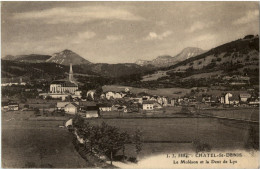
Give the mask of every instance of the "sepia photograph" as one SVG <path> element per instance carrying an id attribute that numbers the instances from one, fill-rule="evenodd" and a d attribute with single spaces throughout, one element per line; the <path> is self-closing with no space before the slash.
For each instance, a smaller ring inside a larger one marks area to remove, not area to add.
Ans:
<path id="1" fill-rule="evenodd" d="M 233 1 L 90 1 L 1 1 L 1 164 L 1 168 L 184 168 L 213 168 L 256 169 L 260 168 L 259 143 L 259 18 L 259 1 Z"/>

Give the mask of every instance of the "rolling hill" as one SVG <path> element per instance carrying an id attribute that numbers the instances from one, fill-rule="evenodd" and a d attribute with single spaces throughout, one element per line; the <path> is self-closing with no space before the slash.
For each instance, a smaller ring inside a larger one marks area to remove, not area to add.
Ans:
<path id="1" fill-rule="evenodd" d="M 156 71 L 154 73 L 143 76 L 143 81 L 171 82 L 180 80 L 183 81 L 193 79 L 195 76 L 197 80 L 201 79 L 210 78 L 214 76 L 219 77 L 234 75 L 239 75 L 248 76 L 256 81 L 259 79 L 259 39 L 258 35 L 256 36 L 246 36 L 242 39 L 239 39 L 219 46 L 199 55 L 187 59 L 165 68 L 160 68 Z"/>

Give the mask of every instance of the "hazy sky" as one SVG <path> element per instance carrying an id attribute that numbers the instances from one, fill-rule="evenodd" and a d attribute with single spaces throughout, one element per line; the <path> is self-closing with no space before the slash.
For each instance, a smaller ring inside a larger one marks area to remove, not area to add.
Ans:
<path id="1" fill-rule="evenodd" d="M 184 47 L 198 47 L 206 50 L 216 46 L 239 38 L 243 38 L 246 34 L 259 34 L 259 6 L 258 2 L 2 2 L 2 24 L 2 56 L 9 54 L 13 55 L 24 54 L 51 54 L 67 49 L 72 50 L 91 62 L 116 63 L 134 62 L 139 59 L 151 60 L 160 55 L 168 54 L 173 56 L 180 52 Z"/>

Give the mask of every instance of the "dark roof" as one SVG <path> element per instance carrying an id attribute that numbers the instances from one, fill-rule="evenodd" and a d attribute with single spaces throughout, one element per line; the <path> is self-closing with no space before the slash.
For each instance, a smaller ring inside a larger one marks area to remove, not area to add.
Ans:
<path id="1" fill-rule="evenodd" d="M 78 107 L 78 105 L 76 103 L 72 102 L 70 103 L 69 103 L 66 105 L 64 106 L 66 107 L 71 104 L 72 105 L 76 107 Z"/>
<path id="2" fill-rule="evenodd" d="M 77 87 L 77 84 L 71 82 L 66 80 L 56 80 L 51 83 L 52 84 L 59 84 L 65 87 Z"/>
<path id="3" fill-rule="evenodd" d="M 75 106 L 76 107 L 80 106 L 76 104 L 77 103 L 72 102 L 71 104 Z"/>
<path id="4" fill-rule="evenodd" d="M 94 102 L 88 101 L 83 101 L 78 103 L 80 104 L 78 105 L 83 106 L 96 106 L 98 105 Z"/>
<path id="5" fill-rule="evenodd" d="M 230 101 L 239 100 L 239 95 L 235 94 L 232 94 L 232 97 L 229 98 Z"/>
<path id="6" fill-rule="evenodd" d="M 143 104 L 154 104 L 156 102 L 154 101 L 143 101 Z"/>
<path id="7" fill-rule="evenodd" d="M 113 105 L 110 103 L 102 103 L 97 105 L 99 105 L 99 107 L 111 107 Z"/>
<path id="8" fill-rule="evenodd" d="M 7 105 L 19 105 L 19 104 L 15 102 L 11 102 Z"/>
<path id="9" fill-rule="evenodd" d="M 83 109 L 87 111 L 94 111 L 95 109 L 95 111 L 99 110 L 99 107 L 97 106 L 93 106 L 89 107 L 84 107 Z"/>
<path id="10" fill-rule="evenodd" d="M 8 102 L 2 102 L 1 105 L 4 106 L 8 106 Z"/>

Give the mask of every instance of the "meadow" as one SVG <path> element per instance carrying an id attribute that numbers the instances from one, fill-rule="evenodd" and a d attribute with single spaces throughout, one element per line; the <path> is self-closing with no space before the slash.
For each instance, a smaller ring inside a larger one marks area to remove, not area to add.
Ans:
<path id="1" fill-rule="evenodd" d="M 152 90 L 153 89 L 139 88 L 125 86 L 115 85 L 106 85 L 102 87 L 102 88 L 104 92 L 111 91 L 120 92 L 125 90 L 125 88 L 129 88 L 132 93 L 137 94 L 143 92 L 145 92 L 151 95 L 157 95 L 162 96 L 175 97 L 173 98 L 181 97 L 189 93 L 190 93 L 191 89 L 179 88 L 160 88 Z"/>
<path id="2" fill-rule="evenodd" d="M 245 149 L 245 146 L 249 138 L 249 131 L 252 126 L 257 130 L 255 134 L 258 135 L 259 131 L 258 124 L 250 124 L 242 122 L 230 121 L 213 118 L 164 118 L 162 119 L 88 119 L 87 121 L 94 125 L 99 125 L 104 121 L 110 125 L 115 126 L 119 128 L 123 131 L 127 131 L 132 136 L 137 129 L 142 131 L 143 148 L 142 152 L 138 155 L 142 158 L 147 156 L 154 155 L 154 153 L 161 153 L 181 151 L 189 150 L 190 151 L 196 151 L 192 143 L 196 140 L 198 140 L 202 143 L 210 144 L 211 150 L 230 150 Z M 130 145 L 130 155 L 134 155 L 133 154 L 134 147 Z"/>
<path id="3" fill-rule="evenodd" d="M 14 120 L 7 121 L 2 118 L 2 167 L 5 168 L 49 168 L 53 167 L 62 168 L 75 168 L 92 167 L 89 163 L 82 159 L 81 157 L 75 149 L 72 143 L 72 135 L 68 132 L 66 128 L 59 128 L 59 125 L 63 125 L 63 121 L 36 121 Z"/>

